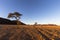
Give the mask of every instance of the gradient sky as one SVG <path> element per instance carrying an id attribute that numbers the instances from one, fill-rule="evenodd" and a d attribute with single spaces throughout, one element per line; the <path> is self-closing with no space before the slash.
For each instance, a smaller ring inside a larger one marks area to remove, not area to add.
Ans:
<path id="1" fill-rule="evenodd" d="M 44 24 L 49 23 L 56 24 L 60 24 L 60 0 L 0 0 L 0 17 L 7 18 L 7 16 L 9 13 L 17 11 L 18 12 L 22 14 L 23 14 L 20 20 L 25 23 L 28 24 L 34 24 L 35 22 Z"/>

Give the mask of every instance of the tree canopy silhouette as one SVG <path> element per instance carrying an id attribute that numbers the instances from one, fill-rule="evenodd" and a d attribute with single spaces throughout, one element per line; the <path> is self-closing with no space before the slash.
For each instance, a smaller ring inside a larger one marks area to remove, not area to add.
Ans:
<path id="1" fill-rule="evenodd" d="M 17 22 L 18 25 L 19 23 L 18 24 L 20 17 L 21 19 L 22 14 L 19 13 L 19 12 L 15 12 L 13 13 L 9 13 L 8 18 L 15 18 Z"/>

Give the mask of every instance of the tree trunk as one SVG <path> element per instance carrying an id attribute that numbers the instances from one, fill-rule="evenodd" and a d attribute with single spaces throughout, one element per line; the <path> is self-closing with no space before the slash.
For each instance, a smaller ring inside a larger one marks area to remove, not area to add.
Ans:
<path id="1" fill-rule="evenodd" d="M 20 26 L 19 21 L 19 19 L 17 19 L 17 25 L 18 27 L 17 28 L 19 29 L 19 24 Z"/>

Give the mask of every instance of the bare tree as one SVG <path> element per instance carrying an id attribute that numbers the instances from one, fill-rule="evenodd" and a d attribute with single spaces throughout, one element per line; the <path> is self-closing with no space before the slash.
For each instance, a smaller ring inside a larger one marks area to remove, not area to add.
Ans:
<path id="1" fill-rule="evenodd" d="M 19 20 L 21 17 L 23 15 L 18 12 L 13 12 L 15 13 L 9 13 L 8 18 L 15 18 L 17 22 L 17 26 L 19 24 Z"/>
<path id="2" fill-rule="evenodd" d="M 37 25 L 37 23 L 36 21 L 34 25 Z"/>

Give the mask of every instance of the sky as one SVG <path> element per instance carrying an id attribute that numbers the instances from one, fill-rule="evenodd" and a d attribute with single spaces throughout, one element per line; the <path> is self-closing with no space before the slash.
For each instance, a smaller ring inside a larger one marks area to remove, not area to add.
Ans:
<path id="1" fill-rule="evenodd" d="M 22 14 L 21 19 L 20 20 L 25 23 L 28 24 L 34 24 L 36 22 L 39 24 L 56 24 L 60 25 L 60 0 L 0 0 L 0 17 L 7 18 L 7 17 L 9 13 L 18 12 Z M 11 20 L 12 20 L 12 19 L 11 18 Z"/>

